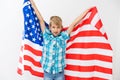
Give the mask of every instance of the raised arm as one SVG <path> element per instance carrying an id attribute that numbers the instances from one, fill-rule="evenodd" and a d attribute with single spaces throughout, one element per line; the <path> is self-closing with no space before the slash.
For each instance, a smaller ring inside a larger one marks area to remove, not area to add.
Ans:
<path id="1" fill-rule="evenodd" d="M 68 34 L 70 34 L 74 28 L 80 21 L 81 19 L 82 21 L 82 19 L 86 14 L 89 10 L 90 9 L 88 9 L 84 11 L 81 15 L 76 18 L 68 28 L 67 30 Z"/>
<path id="2" fill-rule="evenodd" d="M 31 0 L 30 1 L 35 12 L 40 22 L 42 32 L 44 32 L 45 28 L 45 24 L 42 16 L 37 8 L 37 7 L 34 2 L 35 1 Z"/>

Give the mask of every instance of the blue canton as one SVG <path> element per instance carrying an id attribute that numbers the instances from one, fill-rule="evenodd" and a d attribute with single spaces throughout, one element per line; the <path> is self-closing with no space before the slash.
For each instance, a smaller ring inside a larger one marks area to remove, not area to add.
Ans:
<path id="1" fill-rule="evenodd" d="M 55 74 L 64 70 L 65 66 L 65 57 L 66 45 L 66 41 L 70 38 L 67 32 L 68 31 L 64 31 L 62 32 L 57 36 L 56 37 L 52 35 L 52 33 L 46 28 L 43 34 L 43 42 L 44 40 L 43 47 L 43 51 L 42 56 L 40 61 L 42 65 L 43 69 L 44 70 L 49 73 Z"/>
<path id="2" fill-rule="evenodd" d="M 23 9 L 24 19 L 24 29 L 23 36 L 23 40 L 26 39 L 32 42 L 41 46 L 43 46 L 43 41 L 42 32 L 40 26 L 39 20 L 38 17 L 37 17 L 35 12 L 33 8 L 32 7 L 32 6 L 29 1 L 30 0 L 24 0 L 24 5 L 25 5 Z M 48 28 L 48 25 L 45 21 L 45 24 Z"/>

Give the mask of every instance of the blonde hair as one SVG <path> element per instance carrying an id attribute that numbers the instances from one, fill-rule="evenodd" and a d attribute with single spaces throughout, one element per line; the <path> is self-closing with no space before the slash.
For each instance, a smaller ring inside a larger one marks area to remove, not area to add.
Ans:
<path id="1" fill-rule="evenodd" d="M 52 16 L 50 17 L 50 21 L 49 25 L 51 26 L 52 25 L 52 21 L 55 25 L 62 27 L 62 19 L 58 16 Z"/>

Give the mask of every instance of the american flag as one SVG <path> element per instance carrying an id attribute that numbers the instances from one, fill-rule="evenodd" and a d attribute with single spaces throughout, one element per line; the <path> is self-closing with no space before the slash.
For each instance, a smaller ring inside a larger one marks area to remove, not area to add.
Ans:
<path id="1" fill-rule="evenodd" d="M 107 37 L 106 33 L 103 28 L 104 24 L 103 26 L 101 19 L 99 17 L 98 12 L 96 7 L 92 7 L 89 11 L 83 18 L 79 23 L 74 29 L 72 32 L 70 37 L 71 37 L 69 41 L 67 41 L 66 56 L 66 63 L 67 65 L 65 69 L 65 80 L 112 80 L 112 60 L 113 52 L 110 44 Z M 23 11 L 24 15 L 24 31 L 22 41 L 21 51 L 19 59 L 19 64 L 17 70 L 18 74 L 22 74 L 21 75 L 26 71 L 30 72 L 32 76 L 35 76 L 40 78 L 43 79 L 43 71 L 41 67 L 40 60 L 42 53 L 42 48 L 43 40 L 41 31 L 39 21 L 33 9 L 29 0 L 25 0 L 24 3 Z M 48 26 L 47 24 L 46 22 L 46 26 Z"/>

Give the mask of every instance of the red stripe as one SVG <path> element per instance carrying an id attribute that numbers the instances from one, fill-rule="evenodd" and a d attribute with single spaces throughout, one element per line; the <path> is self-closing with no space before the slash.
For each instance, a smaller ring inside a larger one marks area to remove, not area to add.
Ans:
<path id="1" fill-rule="evenodd" d="M 99 38 L 99 36 L 103 37 L 103 35 L 98 31 L 94 30 L 91 30 L 87 31 L 81 31 L 75 35 L 70 37 L 70 40 L 67 42 L 72 41 L 75 39 L 77 38 L 75 37 L 89 37 L 98 36 Z"/>
<path id="2" fill-rule="evenodd" d="M 68 53 L 66 55 L 67 60 L 68 59 L 81 60 L 99 60 L 108 62 L 112 62 L 112 57 L 110 56 L 100 55 L 96 53 L 97 54 L 89 54 L 85 55 L 81 53 L 80 54 L 76 54 Z"/>
<path id="3" fill-rule="evenodd" d="M 107 79 L 96 77 L 84 78 L 86 77 L 82 78 L 84 77 L 77 77 L 65 75 L 65 80 L 109 80 Z"/>
<path id="4" fill-rule="evenodd" d="M 39 72 L 36 71 L 31 68 L 30 66 L 24 65 L 24 69 L 27 71 L 29 71 L 32 75 L 40 77 L 43 77 L 43 73 Z"/>
<path id="5" fill-rule="evenodd" d="M 41 67 L 41 65 L 39 61 L 35 61 L 31 56 L 25 55 L 24 56 L 24 60 L 30 61 L 34 66 Z"/>
<path id="6" fill-rule="evenodd" d="M 96 24 L 95 26 L 98 30 L 103 26 L 101 20 L 99 20 Z"/>
<path id="7" fill-rule="evenodd" d="M 81 22 L 83 23 L 80 23 L 75 27 L 73 31 L 76 31 L 78 28 L 83 26 L 84 25 L 90 24 L 93 18 L 97 12 L 97 11 L 96 7 L 92 7 L 94 8 L 91 8 L 87 14 L 90 13 L 91 13 L 89 17 L 89 18 L 86 19 Z M 66 29 L 67 28 L 63 29 L 66 30 Z M 84 15 L 84 17 L 85 17 L 85 16 Z"/>
<path id="8" fill-rule="evenodd" d="M 107 68 L 104 68 L 96 66 L 79 66 L 73 65 L 75 66 L 69 65 L 67 65 L 66 69 L 71 70 L 75 71 L 73 70 L 78 71 L 101 71 L 102 72 L 111 74 L 112 72 L 112 70 Z M 24 55 L 24 59 L 33 63 L 35 65 L 33 66 L 41 67 L 40 62 L 35 61 L 32 57 L 26 55 L 25 57 Z"/>
<path id="9" fill-rule="evenodd" d="M 85 71 L 93 71 L 91 70 L 95 71 L 99 71 L 107 73 L 112 74 L 112 70 L 107 68 L 104 68 L 96 66 L 87 66 L 89 67 L 85 66 L 83 67 L 77 66 L 73 66 L 67 65 L 66 69 L 78 71 L 82 71 L 80 70 Z M 40 63 L 36 61 L 30 57 L 26 55 L 25 57 L 24 55 L 24 59 L 27 60 L 31 62 L 36 66 L 41 67 Z"/>
<path id="10" fill-rule="evenodd" d="M 37 56 L 41 56 L 42 54 L 41 50 L 37 50 L 26 44 L 24 46 L 24 50 L 28 50 L 32 53 Z"/>
<path id="11" fill-rule="evenodd" d="M 68 63 L 65 69 L 68 70 L 82 72 L 91 72 L 95 71 L 109 74 L 112 74 L 112 69 L 101 67 L 96 65 L 92 66 L 84 66 L 70 65 Z"/>
<path id="12" fill-rule="evenodd" d="M 88 19 L 86 19 L 81 22 L 83 23 L 80 23 L 74 28 L 72 32 L 76 31 L 77 30 L 82 27 L 84 26 L 82 25 L 88 25 L 89 24 Z"/>
<path id="13" fill-rule="evenodd" d="M 22 53 L 23 51 L 23 47 L 22 45 L 20 49 L 21 51 Z"/>
<path id="14" fill-rule="evenodd" d="M 71 48 L 98 48 L 105 49 L 112 50 L 110 44 L 104 43 L 92 42 L 88 42 L 90 43 L 74 43 L 65 49 L 67 49 L 67 50 Z"/>
<path id="15" fill-rule="evenodd" d="M 88 21 L 89 21 L 90 24 L 93 19 L 95 15 L 98 11 L 97 11 L 96 7 L 92 7 L 94 8 L 91 8 L 89 12 L 91 12 L 90 16 Z"/>
<path id="16" fill-rule="evenodd" d="M 19 63 L 22 63 L 22 57 L 19 57 Z"/>
<path id="17" fill-rule="evenodd" d="M 19 68 L 17 68 L 17 73 L 21 75 L 22 75 L 22 70 Z"/>
<path id="18" fill-rule="evenodd" d="M 105 32 L 103 36 L 108 40 L 107 34 Z"/>

